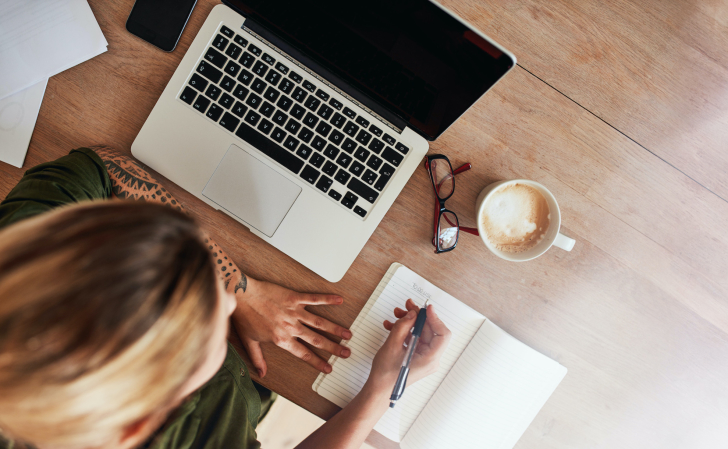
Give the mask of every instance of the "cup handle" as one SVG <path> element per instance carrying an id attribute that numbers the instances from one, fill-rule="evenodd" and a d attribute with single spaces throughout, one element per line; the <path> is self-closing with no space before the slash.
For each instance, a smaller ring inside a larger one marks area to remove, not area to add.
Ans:
<path id="1" fill-rule="evenodd" d="M 571 251 L 575 244 L 575 240 L 565 236 L 560 233 L 558 233 L 553 243 L 556 246 L 566 251 Z"/>

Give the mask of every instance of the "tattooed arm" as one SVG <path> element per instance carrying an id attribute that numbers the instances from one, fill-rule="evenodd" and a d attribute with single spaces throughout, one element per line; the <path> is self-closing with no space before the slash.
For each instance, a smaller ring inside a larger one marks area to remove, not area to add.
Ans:
<path id="1" fill-rule="evenodd" d="M 260 342 L 272 342 L 302 359 L 323 372 L 330 372 L 332 367 L 301 343 L 299 339 L 340 357 L 349 357 L 350 350 L 322 336 L 305 325 L 347 339 L 351 338 L 351 332 L 304 309 L 306 305 L 329 304 L 340 304 L 344 301 L 340 296 L 304 294 L 292 291 L 277 285 L 253 279 L 245 275 L 205 231 L 205 242 L 213 256 L 218 275 L 223 281 L 226 291 L 236 296 L 237 306 L 232 318 L 232 322 L 260 376 L 266 375 L 267 366 L 260 346 Z M 132 157 L 107 146 L 90 147 L 99 155 L 105 165 L 112 184 L 113 195 L 118 198 L 159 203 L 184 211 L 183 206 Z"/>

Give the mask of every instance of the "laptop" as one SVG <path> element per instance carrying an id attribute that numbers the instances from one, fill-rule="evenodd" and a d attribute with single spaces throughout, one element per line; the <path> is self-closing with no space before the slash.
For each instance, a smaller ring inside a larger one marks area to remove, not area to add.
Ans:
<path id="1" fill-rule="evenodd" d="M 436 3 L 426 0 L 340 2 L 331 0 L 226 0 L 212 9 L 132 145 L 132 155 L 211 206 L 233 217 L 251 232 L 330 282 L 340 281 L 428 151 L 428 146 L 516 64 L 514 55 Z"/>

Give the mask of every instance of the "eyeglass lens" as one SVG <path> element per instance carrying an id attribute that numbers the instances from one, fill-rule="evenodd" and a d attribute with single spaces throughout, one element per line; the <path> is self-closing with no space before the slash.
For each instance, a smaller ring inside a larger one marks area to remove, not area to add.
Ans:
<path id="1" fill-rule="evenodd" d="M 430 166 L 437 194 L 437 196 L 441 199 L 447 198 L 453 191 L 454 187 L 454 178 L 450 164 L 446 160 L 440 159 L 435 159 L 431 161 Z"/>
<path id="2" fill-rule="evenodd" d="M 438 231 L 437 231 L 439 247 L 442 250 L 446 250 L 452 248 L 457 243 L 459 230 L 457 217 L 451 212 L 446 211 L 441 214 L 438 225 Z"/>

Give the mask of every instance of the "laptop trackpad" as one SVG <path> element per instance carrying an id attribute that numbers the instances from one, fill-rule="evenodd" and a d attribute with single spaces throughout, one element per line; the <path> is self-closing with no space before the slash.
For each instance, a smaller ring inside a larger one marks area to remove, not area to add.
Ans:
<path id="1" fill-rule="evenodd" d="M 267 236 L 271 238 L 297 198 L 301 191 L 300 187 L 239 147 L 231 145 L 202 192 L 203 196 L 215 202 L 228 212 Z"/>

